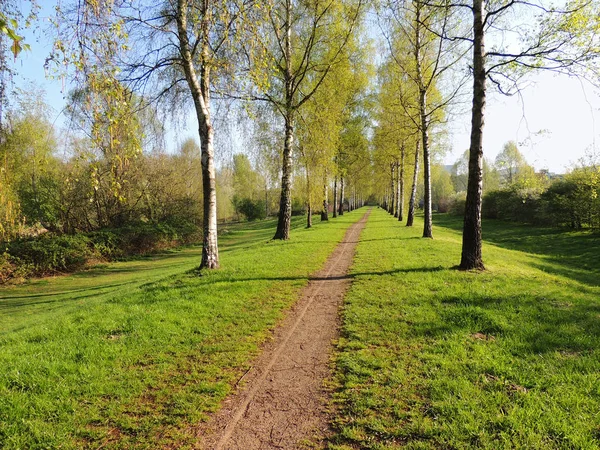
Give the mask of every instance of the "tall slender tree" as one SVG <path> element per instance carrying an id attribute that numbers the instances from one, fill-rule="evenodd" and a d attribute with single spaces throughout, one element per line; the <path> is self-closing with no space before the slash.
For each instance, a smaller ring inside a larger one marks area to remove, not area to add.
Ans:
<path id="1" fill-rule="evenodd" d="M 436 4 L 441 8 L 457 8 L 469 11 L 472 21 L 471 34 L 456 35 L 446 32 L 439 35 L 451 41 L 466 40 L 472 44 L 472 70 L 473 74 L 472 109 L 467 189 L 460 268 L 483 270 L 481 217 L 483 172 L 483 133 L 488 79 L 501 93 L 510 93 L 521 89 L 520 80 L 533 70 L 549 70 L 560 73 L 583 75 L 591 73 L 597 78 L 597 69 L 600 21 L 597 2 L 569 1 L 559 8 L 543 1 L 534 3 L 518 0 L 512 0 L 508 2 L 473 0 L 472 4 Z M 510 39 L 500 39 L 489 52 L 485 49 L 486 35 L 497 33 L 512 35 Z"/>
<path id="2" fill-rule="evenodd" d="M 417 92 L 416 109 L 406 112 L 417 123 L 421 136 L 421 148 L 423 155 L 424 187 L 424 222 L 423 237 L 432 238 L 431 165 L 431 151 L 430 134 L 432 125 L 441 123 L 444 110 L 457 96 L 462 86 L 461 78 L 454 78 L 452 86 L 446 85 L 447 89 L 441 89 L 444 79 L 465 53 L 461 41 L 448 41 L 443 39 L 436 33 L 431 31 L 432 28 L 440 28 L 442 32 L 449 28 L 455 28 L 455 20 L 451 9 L 443 10 L 431 7 L 423 0 L 391 0 L 385 3 L 381 13 L 383 30 L 388 42 L 392 59 L 413 84 Z M 411 55 L 407 55 L 407 47 Z"/>
<path id="3" fill-rule="evenodd" d="M 240 40 L 243 33 L 254 26 L 255 2 L 250 0 L 174 0 L 166 2 L 114 2 L 110 0 L 100 0 L 93 2 L 74 0 L 72 4 L 63 5 L 59 10 L 60 35 L 55 44 L 60 63 L 69 62 L 83 75 L 89 85 L 89 78 L 100 72 L 104 78 L 115 78 L 133 91 L 146 92 L 155 101 L 170 97 L 174 101 L 170 104 L 193 104 L 201 146 L 203 190 L 203 249 L 200 268 L 214 269 L 219 267 L 215 168 L 214 161 L 214 123 L 211 110 L 211 93 L 216 83 L 215 76 L 229 69 L 228 62 L 235 60 L 231 44 Z"/>
<path id="4" fill-rule="evenodd" d="M 281 114 L 284 124 L 284 142 L 283 149 L 280 204 L 277 229 L 273 239 L 289 240 L 291 214 L 292 192 L 292 155 L 294 139 L 294 132 L 299 111 L 321 87 L 334 65 L 339 62 L 348 43 L 359 22 L 363 9 L 363 0 L 275 0 L 268 11 L 268 22 L 259 42 L 262 51 L 258 53 L 258 58 L 263 58 L 263 62 L 250 61 L 256 71 L 263 70 L 267 75 L 254 77 L 259 80 L 268 80 L 257 84 L 252 98 L 269 102 Z"/>

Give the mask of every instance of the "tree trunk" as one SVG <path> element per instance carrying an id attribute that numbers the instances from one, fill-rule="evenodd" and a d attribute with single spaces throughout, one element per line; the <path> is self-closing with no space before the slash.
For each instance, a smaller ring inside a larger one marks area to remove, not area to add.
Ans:
<path id="1" fill-rule="evenodd" d="M 310 174 L 307 166 L 306 169 L 307 191 L 307 224 L 306 228 L 311 228 L 312 226 L 312 212 L 311 193 Z"/>
<path id="2" fill-rule="evenodd" d="M 350 193 L 347 194 L 347 199 L 348 207 L 347 211 L 350 212 L 352 211 L 352 189 L 350 188 L 351 189 L 346 188 L 346 191 Z"/>
<path id="3" fill-rule="evenodd" d="M 338 176 L 334 177 L 333 200 L 333 218 L 336 218 L 337 216 L 337 177 Z"/>
<path id="4" fill-rule="evenodd" d="M 283 157 L 281 191 L 280 204 L 277 229 L 275 234 L 274 239 L 288 240 L 289 236 L 291 220 L 291 188 L 292 154 L 293 136 L 292 113 L 286 118 L 285 131 L 285 136 Z"/>
<path id="5" fill-rule="evenodd" d="M 405 148 L 404 143 L 402 143 L 401 150 L 400 170 L 399 181 L 399 188 L 398 186 L 399 191 L 398 210 L 398 220 L 403 222 L 404 210 L 404 183 L 405 161 Z"/>
<path id="6" fill-rule="evenodd" d="M 473 0 L 473 20 L 474 34 L 473 57 L 473 75 L 474 79 L 473 92 L 472 123 L 469 157 L 469 168 L 463 232 L 462 251 L 461 262 L 459 267 L 464 270 L 476 269 L 483 270 L 482 251 L 481 216 L 482 186 L 483 136 L 485 104 L 486 100 L 486 79 L 485 60 L 483 0 Z"/>
<path id="7" fill-rule="evenodd" d="M 394 213 L 394 205 L 395 207 L 394 199 L 395 195 L 394 176 L 394 163 L 390 164 L 391 175 L 390 182 L 390 200 L 389 205 L 388 212 L 393 215 Z"/>
<path id="8" fill-rule="evenodd" d="M 266 183 L 265 186 L 265 217 L 269 217 L 269 209 L 268 192 L 268 187 Z"/>
<path id="9" fill-rule="evenodd" d="M 326 181 L 323 186 L 323 209 L 321 215 L 321 221 L 328 221 L 328 187 Z"/>
<path id="10" fill-rule="evenodd" d="M 415 156 L 414 171 L 412 185 L 411 194 L 408 207 L 407 223 L 406 224 L 407 227 L 413 226 L 414 218 L 417 189 L 418 178 L 420 149 L 420 141 L 421 140 L 417 139 L 415 152 Z"/>
<path id="11" fill-rule="evenodd" d="M 339 208 L 338 213 L 340 216 L 344 214 L 344 178 L 340 176 L 340 189 L 339 204 Z"/>
<path id="12" fill-rule="evenodd" d="M 202 259 L 200 268 L 204 268 L 215 269 L 219 267 L 217 233 L 217 216 L 216 185 L 214 161 L 213 138 L 213 127 L 207 124 L 201 138 L 201 150 L 203 194 L 204 207 L 203 236 L 203 246 Z"/>
<path id="13" fill-rule="evenodd" d="M 292 7 L 291 0 L 286 0 L 285 40 L 284 44 L 285 48 L 285 65 L 284 82 L 286 106 L 285 113 L 285 135 L 283 155 L 282 176 L 280 204 L 277 229 L 275 234 L 274 239 L 288 240 L 290 231 L 291 217 L 291 184 L 293 133 L 293 119 L 294 111 L 292 107 L 294 90 L 293 88 L 292 59 L 291 9 Z"/>
<path id="14" fill-rule="evenodd" d="M 432 211 L 431 198 L 430 159 L 428 135 L 427 96 L 427 88 L 424 82 L 421 55 L 421 28 L 422 24 L 421 19 L 421 5 L 417 2 L 415 12 L 415 51 L 414 53 L 418 87 L 419 91 L 419 101 L 420 127 L 423 151 L 424 169 L 424 222 L 423 237 L 432 238 Z"/>
<path id="15" fill-rule="evenodd" d="M 398 202 L 397 191 L 398 186 L 397 183 L 398 174 L 397 173 L 397 166 L 395 162 L 393 164 L 393 180 L 392 187 L 393 185 L 392 200 L 393 202 L 391 214 L 393 217 L 397 217 L 397 210 L 398 206 L 397 203 Z"/>
<path id="16" fill-rule="evenodd" d="M 429 238 L 433 238 L 432 233 L 432 211 L 431 188 L 431 180 L 430 157 L 428 133 L 428 119 L 425 112 L 426 110 L 426 93 L 423 89 L 420 94 L 421 124 L 422 138 L 423 156 L 424 166 L 423 164 L 424 174 L 424 222 L 423 237 Z"/>
<path id="17" fill-rule="evenodd" d="M 199 127 L 199 135 L 201 142 L 202 181 L 203 187 L 203 248 L 200 268 L 215 269 L 219 267 L 217 231 L 216 187 L 214 161 L 213 136 L 214 132 L 212 126 L 210 116 L 210 70 L 207 62 L 209 58 L 208 37 L 208 13 L 204 10 L 204 18 L 202 22 L 202 36 L 203 41 L 202 56 L 200 63 L 200 80 L 198 80 L 192 57 L 187 30 L 187 0 L 177 0 L 177 26 L 180 48 L 185 76 L 192 95 Z"/>

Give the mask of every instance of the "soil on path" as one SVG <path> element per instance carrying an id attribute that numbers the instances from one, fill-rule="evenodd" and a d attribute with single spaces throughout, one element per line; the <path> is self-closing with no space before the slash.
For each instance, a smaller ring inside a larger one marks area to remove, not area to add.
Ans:
<path id="1" fill-rule="evenodd" d="M 360 233 L 364 227 L 369 212 L 349 228 L 343 240 L 329 257 L 324 267 L 313 276 L 301 294 L 298 301 L 275 331 L 273 340 L 268 343 L 249 371 L 244 376 L 244 387 L 225 400 L 223 407 L 209 422 L 201 426 L 198 432 L 200 448 L 217 450 L 292 449 L 322 447 L 329 430 L 325 381 L 331 376 L 330 359 L 334 340 L 338 337 L 340 324 L 339 310 L 350 281 L 346 275 L 351 264 Z"/>

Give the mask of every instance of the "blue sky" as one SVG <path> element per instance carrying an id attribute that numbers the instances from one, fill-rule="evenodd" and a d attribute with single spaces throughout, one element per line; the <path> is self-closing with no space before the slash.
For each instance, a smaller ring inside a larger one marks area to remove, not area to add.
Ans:
<path id="1" fill-rule="evenodd" d="M 600 129 L 600 123 L 596 124 L 595 119 L 599 117 L 600 101 L 597 90 L 584 81 L 545 72 L 532 77 L 533 84 L 522 92 L 522 99 L 517 96 L 507 97 L 493 93 L 488 97 L 484 135 L 484 154 L 492 161 L 507 141 L 512 140 L 517 142 L 521 151 L 529 163 L 537 169 L 548 169 L 552 172 L 563 173 L 574 165 L 589 151 L 593 151 Z M 452 125 L 453 136 L 452 140 L 453 150 L 446 158 L 446 162 L 451 163 L 469 146 L 470 117 L 466 114 L 462 119 Z"/>

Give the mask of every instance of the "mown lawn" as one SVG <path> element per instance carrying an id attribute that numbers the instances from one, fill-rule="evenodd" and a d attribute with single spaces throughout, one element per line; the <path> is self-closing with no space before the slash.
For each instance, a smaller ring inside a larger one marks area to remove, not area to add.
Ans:
<path id="1" fill-rule="evenodd" d="M 194 248 L 139 260 L 108 265 L 75 275 L 34 281 L 25 285 L 0 288 L 0 449 L 136 448 L 187 447 L 195 441 L 193 426 L 214 410 L 247 368 L 249 362 L 312 272 L 320 267 L 350 225 L 361 217 L 365 210 L 359 210 L 326 223 L 318 223 L 310 230 L 303 229 L 304 218 L 295 218 L 292 239 L 287 242 L 269 242 L 276 226 L 273 220 L 228 228 L 220 237 L 222 269 L 198 277 L 190 270 L 199 264 L 200 249 Z"/>
<path id="2" fill-rule="evenodd" d="M 343 313 L 344 326 L 337 359 L 338 381 L 336 435 L 329 447 L 333 449 L 466 449 L 595 449 L 600 447 L 600 235 L 582 232 L 574 233 L 495 222 L 484 223 L 484 258 L 487 272 L 457 272 L 461 249 L 460 220 L 444 215 L 434 216 L 434 240 L 421 239 L 422 221 L 418 221 L 413 229 L 407 228 L 378 208 L 371 215 L 358 246 L 352 273 L 353 281 Z"/>

